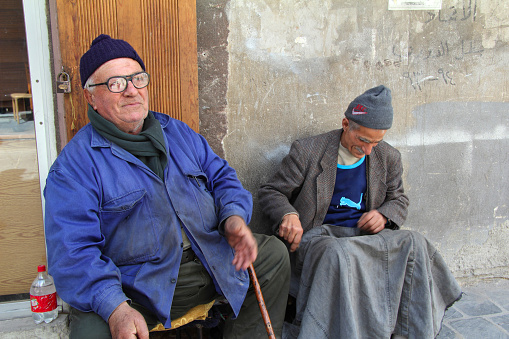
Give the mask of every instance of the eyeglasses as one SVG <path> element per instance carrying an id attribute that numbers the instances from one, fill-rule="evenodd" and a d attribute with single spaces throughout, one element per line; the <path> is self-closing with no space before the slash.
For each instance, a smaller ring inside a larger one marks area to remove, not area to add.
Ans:
<path id="1" fill-rule="evenodd" d="M 144 88 L 149 84 L 150 80 L 150 75 L 145 72 L 139 72 L 131 75 L 125 76 L 115 76 L 108 78 L 106 82 L 95 84 L 91 84 L 87 87 L 92 87 L 102 85 L 106 85 L 109 91 L 115 93 L 120 93 L 126 90 L 129 81 L 131 81 L 134 87 L 138 89 Z"/>

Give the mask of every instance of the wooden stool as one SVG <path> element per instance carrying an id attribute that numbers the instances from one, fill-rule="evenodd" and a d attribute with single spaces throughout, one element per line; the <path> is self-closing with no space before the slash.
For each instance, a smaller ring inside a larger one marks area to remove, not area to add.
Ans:
<path id="1" fill-rule="evenodd" d="M 10 95 L 12 99 L 13 112 L 14 118 L 18 124 L 20 120 L 19 113 L 18 99 L 22 99 L 31 98 L 32 96 L 31 94 L 27 93 L 12 93 Z"/>

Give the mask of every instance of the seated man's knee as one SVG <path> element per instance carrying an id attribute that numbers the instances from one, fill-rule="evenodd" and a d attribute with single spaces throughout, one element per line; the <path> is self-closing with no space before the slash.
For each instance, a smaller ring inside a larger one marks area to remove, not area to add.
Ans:
<path id="1" fill-rule="evenodd" d="M 270 260 L 275 263 L 280 261 L 281 265 L 289 267 L 289 259 L 288 250 L 285 244 L 275 236 L 261 235 L 254 235 L 258 242 L 258 257 L 265 258 L 265 260 Z"/>
<path id="2" fill-rule="evenodd" d="M 93 312 L 82 312 L 76 309 L 71 308 L 68 317 L 68 323 L 70 332 L 69 339 L 80 339 L 91 338 L 106 339 L 111 338 L 111 335 L 108 323 L 103 320 L 100 316 Z"/>
<path id="3" fill-rule="evenodd" d="M 275 275 L 277 275 L 289 280 L 290 274 L 290 261 L 287 248 L 285 244 L 275 236 L 261 235 L 256 234 L 254 235 L 258 242 L 258 255 L 254 264 L 255 270 L 258 276 L 268 275 L 272 280 Z"/>

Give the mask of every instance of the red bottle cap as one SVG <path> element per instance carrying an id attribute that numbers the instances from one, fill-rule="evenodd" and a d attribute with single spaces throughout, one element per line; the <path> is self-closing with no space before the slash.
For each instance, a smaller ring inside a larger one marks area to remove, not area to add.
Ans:
<path id="1" fill-rule="evenodd" d="M 45 272 L 46 270 L 46 266 L 44 265 L 39 265 L 38 268 L 38 272 Z"/>

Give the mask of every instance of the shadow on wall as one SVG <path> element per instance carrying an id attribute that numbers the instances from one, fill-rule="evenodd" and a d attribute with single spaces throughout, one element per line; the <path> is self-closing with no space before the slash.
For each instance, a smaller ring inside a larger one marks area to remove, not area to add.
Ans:
<path id="1" fill-rule="evenodd" d="M 409 215 L 405 226 L 428 234 L 430 238 L 438 242 L 442 239 L 460 231 L 478 232 L 477 236 L 471 238 L 480 245 L 487 239 L 489 231 L 497 225 L 506 222 L 508 217 L 509 178 L 509 129 L 509 103 L 485 102 L 441 102 L 419 106 L 413 111 L 415 126 L 399 139 L 391 139 L 389 134 L 387 140 L 401 151 L 406 174 L 405 179 L 405 188 L 410 200 Z"/>

